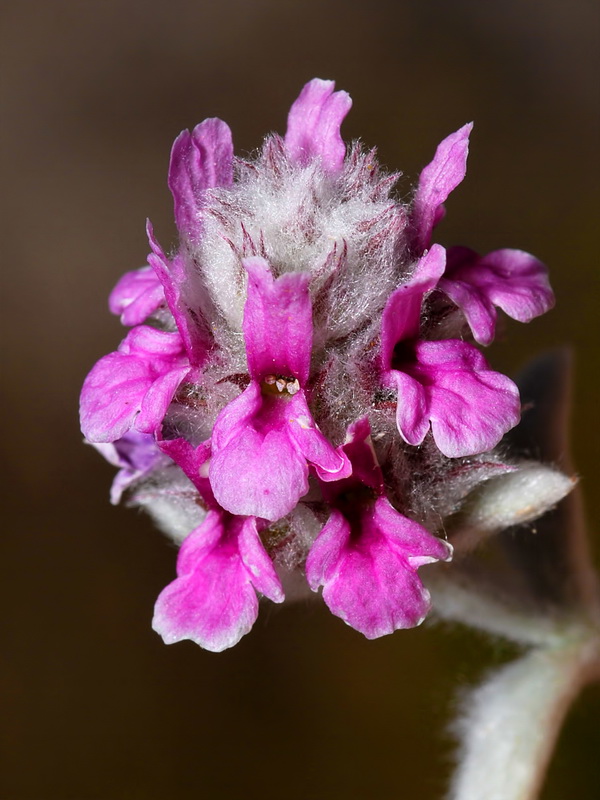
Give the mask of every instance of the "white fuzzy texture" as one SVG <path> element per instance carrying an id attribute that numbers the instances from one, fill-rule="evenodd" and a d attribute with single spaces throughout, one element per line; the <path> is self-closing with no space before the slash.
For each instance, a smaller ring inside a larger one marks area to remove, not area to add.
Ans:
<path id="1" fill-rule="evenodd" d="M 255 162 L 239 162 L 234 186 L 207 191 L 203 212 L 203 231 L 200 244 L 191 255 L 214 302 L 229 328 L 233 331 L 241 331 L 247 282 L 241 259 L 253 255 L 259 255 L 267 259 L 276 275 L 286 272 L 311 272 L 311 294 L 315 305 L 316 339 L 335 339 L 356 329 L 381 310 L 389 294 L 398 284 L 398 255 L 406 222 L 406 208 L 388 197 L 395 176 L 381 176 L 373 153 L 363 153 L 356 147 L 347 159 L 340 175 L 332 176 L 322 170 L 317 160 L 309 167 L 298 167 L 289 162 L 279 137 L 270 137 Z"/>
<path id="2" fill-rule="evenodd" d="M 574 488 L 576 480 L 557 470 L 542 464 L 530 463 L 519 467 L 516 471 L 488 480 L 474 493 L 461 512 L 460 528 L 452 539 L 457 553 L 466 553 L 490 534 L 535 520 L 551 509 Z"/>
<path id="3" fill-rule="evenodd" d="M 148 481 L 140 483 L 134 490 L 128 500 L 128 505 L 139 506 L 149 513 L 158 527 L 176 544 L 180 545 L 190 532 L 201 524 L 206 514 L 206 510 L 198 504 L 198 492 L 188 479 L 178 467 L 171 465 Z"/>
<path id="4" fill-rule="evenodd" d="M 543 645 L 554 646 L 560 641 L 563 634 L 564 621 L 549 614 L 533 616 L 522 612 L 513 603 L 511 607 L 503 596 L 493 597 L 482 593 L 480 587 L 461 582 L 461 576 L 439 567 L 439 564 L 422 568 L 419 574 L 432 596 L 434 614 L 440 619 L 460 622 L 470 627 L 526 645 Z"/>
<path id="5" fill-rule="evenodd" d="M 454 726 L 462 741 L 458 767 L 449 796 L 450 800 L 535 800 L 541 787 L 546 767 L 568 707 L 584 683 L 591 678 L 598 665 L 598 641 L 588 636 L 567 636 L 559 647 L 535 649 L 492 675 L 465 697 L 463 704 L 463 716 Z"/>

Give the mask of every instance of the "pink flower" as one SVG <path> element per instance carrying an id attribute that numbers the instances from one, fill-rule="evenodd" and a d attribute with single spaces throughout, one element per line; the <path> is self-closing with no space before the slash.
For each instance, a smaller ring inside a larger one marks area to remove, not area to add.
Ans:
<path id="1" fill-rule="evenodd" d="M 399 513 L 385 497 L 383 475 L 375 457 L 367 417 L 350 426 L 346 443 L 343 448 L 353 467 L 352 477 L 323 486 L 323 493 L 332 508 L 329 519 L 310 550 L 306 565 L 306 574 L 309 585 L 315 592 L 322 584 L 324 600 L 332 612 L 370 639 L 388 634 L 399 628 L 413 627 L 421 623 L 429 610 L 430 597 L 415 572 L 419 566 L 439 560 L 450 560 L 453 548 L 447 543 L 433 536 L 422 526 Z"/>
<path id="2" fill-rule="evenodd" d="M 307 404 L 305 389 L 309 374 L 312 334 L 311 305 L 308 290 L 309 276 L 304 274 L 286 274 L 275 280 L 266 261 L 260 257 L 243 261 L 248 275 L 248 289 L 243 328 L 251 383 L 243 393 L 225 407 L 215 422 L 212 437 L 212 454 L 209 477 L 217 501 L 231 513 L 276 520 L 288 514 L 308 490 L 308 464 L 313 465 L 322 480 L 329 481 L 345 477 L 349 472 L 349 461 L 340 451 L 335 449 L 317 428 Z"/>
<path id="3" fill-rule="evenodd" d="M 259 594 L 281 603 L 283 592 L 276 572 L 305 571 L 311 589 L 322 588 L 329 609 L 370 638 L 421 623 L 430 601 L 415 570 L 423 563 L 450 558 L 451 548 L 400 511 L 410 508 L 417 519 L 441 519 L 461 506 L 470 489 L 497 472 L 500 456 L 491 450 L 519 419 L 519 395 L 511 379 L 492 370 L 475 345 L 462 339 L 468 323 L 478 344 L 492 341 L 498 308 L 524 322 L 550 308 L 553 299 L 543 264 L 519 250 L 497 250 L 482 258 L 466 248 L 445 249 L 431 241 L 448 197 L 465 177 L 471 123 L 444 139 L 421 174 L 412 202 L 403 202 L 393 192 L 399 174 L 384 172 L 373 150 L 345 144 L 340 131 L 352 100 L 331 81 L 316 79 L 306 85 L 290 108 L 285 135 L 270 134 L 253 158 L 235 157 L 231 130 L 222 120 L 210 118 L 175 138 L 167 175 L 180 240 L 172 252 L 164 251 L 148 221 L 149 266 L 122 276 L 110 296 L 110 309 L 132 328 L 117 350 L 98 361 L 86 379 L 81 394 L 81 430 L 120 470 L 110 495 L 115 502 L 129 486 L 128 502 L 146 507 L 181 547 L 176 579 L 158 598 L 153 626 L 168 643 L 187 637 L 214 651 L 235 644 L 256 620 Z M 322 510 L 330 513 L 318 534 Z M 420 447 L 431 430 L 431 446 Z"/>
<path id="4" fill-rule="evenodd" d="M 159 441 L 161 450 L 176 461 L 195 485 L 209 510 L 203 522 L 187 536 L 181 547 L 177 564 L 177 578 L 162 591 L 156 602 L 153 626 L 167 644 L 189 639 L 216 653 L 232 646 L 251 629 L 258 615 L 258 591 L 278 604 L 284 600 L 283 589 L 259 536 L 259 530 L 265 527 L 264 521 L 251 517 L 234 516 L 221 508 L 215 500 L 204 468 L 210 456 L 210 445 L 206 442 L 195 449 L 183 439 Z"/>
<path id="5" fill-rule="evenodd" d="M 163 638 L 167 645 L 187 638 L 214 652 L 219 652 L 234 645 L 250 630 L 258 615 L 257 590 L 275 602 L 282 602 L 284 598 L 282 589 L 270 559 L 261 543 L 255 517 L 234 517 L 223 510 L 210 510 L 202 524 L 188 535 L 181 546 L 177 563 L 177 578 L 162 591 L 156 602 L 152 626 Z"/>
<path id="6" fill-rule="evenodd" d="M 495 446 L 506 432 L 518 422 L 520 414 L 519 390 L 508 377 L 490 370 L 486 361 L 475 347 L 461 340 L 427 341 L 418 338 L 423 295 L 435 287 L 445 268 L 445 251 L 440 245 L 434 245 L 419 261 L 412 279 L 392 294 L 383 312 L 381 335 L 381 350 L 384 382 L 398 393 L 396 420 L 400 435 L 411 445 L 421 445 L 430 428 L 436 444 L 444 455 L 453 458 L 481 453 Z"/>

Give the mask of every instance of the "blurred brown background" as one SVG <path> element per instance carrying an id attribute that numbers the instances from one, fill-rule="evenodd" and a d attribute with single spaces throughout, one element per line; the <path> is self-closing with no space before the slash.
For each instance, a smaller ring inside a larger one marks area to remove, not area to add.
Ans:
<path id="1" fill-rule="evenodd" d="M 233 650 L 214 656 L 187 642 L 167 648 L 150 628 L 153 603 L 160 589 L 174 577 L 175 553 L 145 517 L 107 502 L 112 469 L 82 443 L 76 420 L 79 387 L 95 360 L 116 347 L 123 331 L 106 310 L 107 295 L 120 274 L 145 262 L 144 220 L 150 216 L 163 243 L 175 236 L 166 173 L 170 146 L 177 133 L 211 115 L 231 124 L 238 154 L 253 150 L 268 130 L 284 131 L 287 109 L 305 82 L 315 76 L 334 79 L 355 98 L 343 133 L 377 145 L 383 162 L 414 180 L 441 138 L 472 118 L 476 121 L 466 182 L 451 197 L 439 241 L 466 244 L 484 252 L 500 247 L 521 247 L 548 262 L 559 305 L 552 313 L 528 326 L 512 325 L 490 355 L 496 368 L 513 372 L 538 350 L 569 342 L 577 356 L 574 456 L 584 479 L 591 521 L 599 522 L 592 483 L 597 457 L 598 370 L 597 347 L 599 267 L 597 254 L 598 164 L 597 6 L 590 0 L 506 0 L 486 3 L 479 0 L 232 0 L 191 2 L 146 0 L 22 0 L 2 5 L 4 281 L 5 407 L 1 442 L 8 489 L 2 588 L 1 729 L 0 797 L 14 800 L 138 800 L 165 798 L 332 799 L 442 797 L 451 758 L 451 742 L 445 731 L 456 692 L 509 653 L 474 633 L 428 627 L 369 643 L 317 604 L 279 609 L 265 606 L 255 630 Z M 544 799 L 597 798 L 600 695 L 591 688 L 569 717 L 544 793 Z"/>

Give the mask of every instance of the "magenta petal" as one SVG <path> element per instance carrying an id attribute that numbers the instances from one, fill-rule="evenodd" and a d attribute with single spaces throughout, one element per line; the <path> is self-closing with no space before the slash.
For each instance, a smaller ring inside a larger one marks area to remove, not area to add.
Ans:
<path id="1" fill-rule="evenodd" d="M 113 289 L 109 297 L 109 308 L 112 313 L 120 316 L 122 324 L 129 326 L 141 324 L 165 302 L 163 287 L 150 266 L 125 273 Z"/>
<path id="2" fill-rule="evenodd" d="M 167 370 L 163 364 L 182 363 L 185 359 L 182 340 L 178 332 L 166 332 L 143 324 L 132 329 L 118 347 L 120 353 L 135 355 L 146 358 L 149 362 L 155 365 L 155 372 L 159 374 Z"/>
<path id="3" fill-rule="evenodd" d="M 312 340 L 312 309 L 308 289 L 309 275 L 304 273 L 288 273 L 275 280 L 265 259 L 255 257 L 243 260 L 243 264 L 248 274 L 248 291 L 243 324 L 249 370 L 252 377 L 259 380 L 270 374 L 289 375 L 298 379 L 302 385 L 308 378 Z"/>
<path id="4" fill-rule="evenodd" d="M 287 131 L 285 137 L 285 145 L 291 160 L 304 167 L 314 158 L 320 158 L 324 170 L 333 173 L 339 171 L 342 166 L 345 155 L 345 146 L 340 131 L 341 125 L 352 104 L 350 96 L 344 91 L 333 92 L 336 84 L 332 81 L 314 79 L 305 85 L 289 112 Z"/>
<path id="5" fill-rule="evenodd" d="M 194 366 L 198 366 L 203 363 L 212 345 L 212 335 L 198 308 L 194 311 L 184 297 L 184 290 L 187 279 L 182 256 L 178 254 L 171 262 L 166 256 L 155 236 L 149 219 L 146 226 L 147 235 L 152 252 L 148 255 L 148 261 L 163 287 L 166 300 L 184 344 L 190 363 Z"/>
<path id="6" fill-rule="evenodd" d="M 429 401 L 428 394 L 424 386 L 416 379 L 402 371 L 392 370 L 386 376 L 390 385 L 395 384 L 398 394 L 396 413 L 396 424 L 403 439 L 409 444 L 415 446 L 420 445 L 429 431 Z"/>
<path id="7" fill-rule="evenodd" d="M 375 502 L 373 512 L 378 528 L 385 532 L 389 546 L 397 550 L 399 554 L 403 556 L 414 569 L 425 564 L 437 561 L 449 561 L 452 557 L 453 549 L 449 542 L 432 535 L 424 527 L 400 514 L 385 497 L 380 497 Z"/>
<path id="8" fill-rule="evenodd" d="M 258 614 L 258 601 L 253 584 L 255 579 L 244 563 L 238 547 L 238 539 L 258 538 L 255 519 L 232 518 L 220 511 L 210 511 L 202 524 L 187 537 L 181 547 L 177 566 L 178 578 L 162 591 L 157 601 L 152 625 L 168 645 L 187 638 L 214 652 L 219 652 L 237 643 L 251 628 Z M 246 541 L 243 549 L 249 549 Z M 260 543 L 253 545 L 257 550 Z"/>
<path id="9" fill-rule="evenodd" d="M 260 517 L 274 521 L 284 516 L 294 508 L 298 499 L 308 491 L 308 468 L 306 461 L 293 444 L 281 419 L 276 417 L 279 405 L 288 403 L 274 398 L 272 415 L 263 410 L 263 400 L 259 385 L 253 382 L 242 394 L 225 407 L 215 422 L 212 438 L 213 453 L 209 468 L 209 477 L 216 500 L 222 507 L 235 514 Z"/>
<path id="10" fill-rule="evenodd" d="M 274 602 L 281 603 L 284 599 L 284 594 L 282 586 L 271 559 L 267 553 L 258 534 L 255 520 L 250 519 L 241 528 L 238 539 L 239 552 L 244 566 L 250 574 L 252 582 L 256 590 Z"/>
<path id="11" fill-rule="evenodd" d="M 159 424 L 161 409 L 166 410 L 179 383 L 190 369 L 182 352 L 182 343 L 178 334 L 160 331 L 146 326 L 140 326 L 131 330 L 120 346 L 118 352 L 107 355 L 96 364 L 87 377 L 83 385 L 80 402 L 80 415 L 82 431 L 88 440 L 94 442 L 110 442 L 119 439 L 137 422 L 136 417 L 143 407 L 141 431 L 149 433 Z"/>
<path id="12" fill-rule="evenodd" d="M 214 454 L 210 462 L 209 477 L 215 497 L 221 506 L 234 514 L 255 516 L 274 521 L 283 517 L 295 507 L 300 497 L 308 491 L 308 467 L 306 461 L 297 451 L 285 431 L 274 430 L 262 435 L 251 427 L 241 432 L 228 446 Z"/>
<path id="13" fill-rule="evenodd" d="M 490 370 L 483 356 L 472 345 L 458 340 L 418 342 L 415 349 L 416 363 L 402 366 L 402 371 L 407 373 L 422 385 L 428 403 L 427 414 L 431 422 L 432 432 L 436 444 L 443 454 L 453 458 L 481 453 L 495 446 L 506 432 L 516 425 L 520 416 L 520 403 L 518 389 L 508 377 Z M 405 399 L 399 395 L 399 404 Z"/>
<path id="14" fill-rule="evenodd" d="M 397 514 L 394 532 L 390 535 L 383 529 L 373 506 L 363 512 L 359 530 L 353 532 L 350 525 L 340 512 L 334 511 L 311 549 L 306 566 L 307 579 L 313 591 L 322 583 L 324 601 L 332 612 L 370 639 L 389 634 L 398 629 L 414 627 L 423 621 L 430 607 L 429 595 L 408 560 L 410 550 L 403 554 L 397 544 L 398 535 L 397 528 L 404 524 L 409 532 L 408 539 L 415 538 L 412 528 L 418 524 Z"/>
<path id="15" fill-rule="evenodd" d="M 411 339 L 418 336 L 422 302 L 424 294 L 434 288 L 444 271 L 446 263 L 446 250 L 441 246 L 435 243 L 429 251 L 420 258 L 410 280 L 395 290 L 389 298 L 383 311 L 381 331 L 381 356 L 384 369 L 390 368 L 394 347 L 399 342 L 406 339 Z"/>
<path id="16" fill-rule="evenodd" d="M 158 437 L 157 444 L 161 451 L 172 459 L 181 469 L 198 490 L 203 500 L 211 507 L 217 507 L 208 478 L 208 463 L 211 453 L 211 445 L 210 440 L 202 443 L 196 447 L 183 438 L 167 440 Z"/>
<path id="17" fill-rule="evenodd" d="M 448 271 L 438 285 L 464 313 L 476 340 L 481 344 L 487 345 L 493 340 L 496 318 L 495 306 L 499 307 L 510 317 L 522 322 L 527 322 L 549 310 L 554 305 L 554 295 L 550 286 L 545 265 L 528 253 L 519 250 L 505 249 L 492 252 L 481 258 L 467 248 L 453 248 L 449 253 Z"/>
<path id="18" fill-rule="evenodd" d="M 83 385 L 80 403 L 80 415 L 81 429 L 85 437 L 92 442 L 111 442 L 121 438 L 132 426 L 140 408 L 142 400 L 153 382 L 153 373 L 150 364 L 136 356 L 125 355 L 117 352 L 108 355 L 99 360 L 88 375 Z"/>
<path id="19" fill-rule="evenodd" d="M 443 140 L 438 146 L 433 161 L 422 170 L 414 200 L 412 217 L 415 230 L 417 252 L 421 252 L 429 246 L 433 229 L 443 214 L 443 204 L 453 189 L 461 183 L 466 173 L 466 166 L 470 133 L 473 127 L 470 122 Z"/>
<path id="20" fill-rule="evenodd" d="M 224 122 L 216 118 L 210 118 L 197 125 L 191 134 L 188 130 L 182 131 L 173 144 L 169 169 L 168 184 L 174 198 L 176 225 L 183 235 L 194 238 L 200 234 L 200 213 L 202 202 L 202 193 L 207 189 L 220 186 L 230 186 L 233 178 L 233 146 L 230 128 Z"/>
<path id="21" fill-rule="evenodd" d="M 318 477 L 324 481 L 337 481 L 348 477 L 352 471 L 352 466 L 348 458 L 341 448 L 335 448 L 317 427 L 308 408 L 303 392 L 299 392 L 288 404 L 288 429 L 289 435 L 305 459 L 315 467 Z"/>
<path id="22" fill-rule="evenodd" d="M 164 418 L 168 408 L 179 386 L 189 371 L 188 365 L 171 370 L 154 381 L 143 398 L 140 407 L 140 412 L 135 422 L 136 429 L 145 433 L 153 433 Z"/>

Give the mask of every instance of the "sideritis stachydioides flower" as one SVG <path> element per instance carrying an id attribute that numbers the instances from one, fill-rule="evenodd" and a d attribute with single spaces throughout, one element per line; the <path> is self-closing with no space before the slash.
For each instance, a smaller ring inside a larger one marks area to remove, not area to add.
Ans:
<path id="1" fill-rule="evenodd" d="M 113 503 L 127 490 L 129 503 L 144 506 L 181 545 L 176 579 L 158 597 L 153 626 L 168 643 L 188 638 L 215 652 L 230 647 L 249 631 L 258 613 L 257 593 L 279 603 L 295 575 L 319 591 L 332 612 L 371 639 L 422 622 L 431 601 L 416 572 L 425 563 L 450 560 L 452 548 L 441 536 L 444 518 L 458 510 L 469 493 L 484 481 L 521 468 L 493 450 L 520 418 L 519 391 L 509 378 L 492 370 L 473 342 L 485 345 L 493 340 L 497 308 L 523 322 L 548 310 L 554 302 L 543 264 L 519 250 L 499 250 L 482 257 L 464 248 L 445 249 L 431 240 L 448 196 L 465 176 L 470 124 L 441 142 L 432 161 L 422 172 L 411 203 L 399 202 L 392 194 L 398 175 L 383 172 L 374 151 L 344 144 L 339 130 L 352 101 L 330 81 L 312 80 L 291 107 L 285 136 L 269 135 L 255 159 L 235 158 L 229 127 L 215 118 L 179 135 L 172 148 L 169 177 L 180 238 L 177 250 L 167 256 L 148 223 L 149 266 L 124 275 L 110 296 L 110 307 L 131 330 L 116 351 L 102 358 L 87 376 L 81 396 L 81 424 L 85 437 L 121 468 L 113 489 Z"/>

